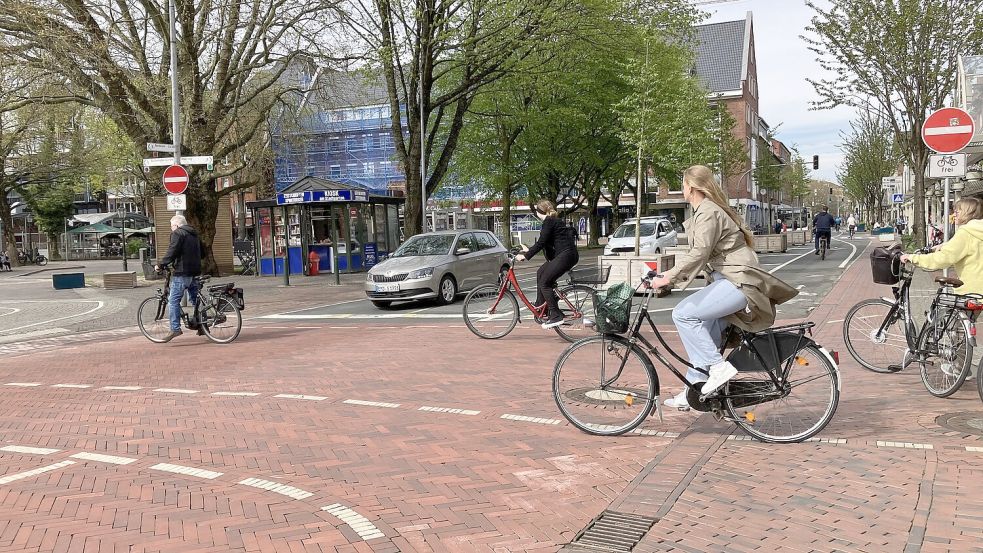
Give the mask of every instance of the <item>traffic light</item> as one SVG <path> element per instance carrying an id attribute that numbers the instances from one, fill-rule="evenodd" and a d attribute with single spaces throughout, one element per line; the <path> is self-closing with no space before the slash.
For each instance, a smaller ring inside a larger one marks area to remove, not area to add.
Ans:
<path id="1" fill-rule="evenodd" d="M 813 159 L 813 169 L 818 171 L 819 167 L 819 156 L 814 154 Z"/>

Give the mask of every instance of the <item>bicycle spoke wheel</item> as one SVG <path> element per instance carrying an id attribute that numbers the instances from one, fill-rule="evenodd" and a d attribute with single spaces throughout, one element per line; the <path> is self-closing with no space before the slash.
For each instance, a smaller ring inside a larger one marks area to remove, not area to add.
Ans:
<path id="1" fill-rule="evenodd" d="M 881 373 L 895 372 L 901 365 L 908 347 L 905 335 L 905 324 L 899 312 L 894 310 L 894 304 L 884 299 L 868 299 L 856 304 L 848 313 L 843 324 L 843 334 L 846 347 L 855 360 L 869 370 Z M 881 329 L 886 319 L 889 323 Z"/>
<path id="2" fill-rule="evenodd" d="M 466 297 L 463 306 L 464 319 L 467 326 L 477 336 L 488 339 L 495 339 L 503 337 L 510 333 L 519 320 L 519 306 L 514 294 L 509 290 L 505 291 L 503 295 L 499 300 L 500 286 L 488 284 L 474 289 Z"/>
<path id="3" fill-rule="evenodd" d="M 916 353 L 924 386 L 933 396 L 944 398 L 953 394 L 961 387 L 968 375 L 972 359 L 972 347 L 961 317 L 956 311 L 941 310 L 932 322 L 927 323 L 928 327 L 921 332 Z"/>
<path id="4" fill-rule="evenodd" d="M 765 442 L 778 443 L 791 443 L 806 440 L 821 431 L 833 417 L 839 398 L 839 381 L 838 372 L 827 352 L 814 345 L 810 345 L 798 351 L 783 386 L 778 390 L 768 374 L 760 371 L 752 372 L 741 372 L 725 386 L 725 407 L 737 425 L 754 438 Z"/>
<path id="5" fill-rule="evenodd" d="M 596 334 L 594 322 L 596 320 L 595 313 L 595 299 L 596 293 L 594 289 L 588 286 L 575 284 L 557 290 L 560 295 L 558 305 L 564 316 L 565 321 L 563 325 L 553 328 L 561 337 L 570 342 L 574 342 L 580 339 Z"/>
<path id="6" fill-rule="evenodd" d="M 139 306 L 137 315 L 139 328 L 145 337 L 151 341 L 157 343 L 162 343 L 167 334 L 170 332 L 170 328 L 167 299 L 155 296 L 145 299 Z"/>
<path id="7" fill-rule="evenodd" d="M 210 340 L 217 343 L 229 343 L 236 339 L 241 330 L 242 323 L 241 314 L 237 306 L 230 299 L 223 297 L 213 297 L 200 313 L 202 329 Z"/>
<path id="8" fill-rule="evenodd" d="M 558 360 L 553 373 L 553 394 L 558 407 L 565 418 L 572 424 L 586 433 L 598 435 L 620 435 L 640 425 L 652 408 L 658 384 L 656 373 L 649 358 L 636 346 L 623 337 L 597 335 L 574 343 L 563 352 Z"/>
<path id="9" fill-rule="evenodd" d="M 977 372 L 976 374 L 978 391 L 981 401 L 983 401 L 983 360 L 982 358 L 977 367 Z"/>

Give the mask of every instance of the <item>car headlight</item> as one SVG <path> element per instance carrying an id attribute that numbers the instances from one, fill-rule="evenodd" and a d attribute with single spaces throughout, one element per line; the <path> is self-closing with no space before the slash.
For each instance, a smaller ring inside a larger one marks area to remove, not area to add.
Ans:
<path id="1" fill-rule="evenodd" d="M 435 268 L 429 267 L 431 268 L 418 269 L 410 272 L 407 277 L 409 279 L 416 279 L 427 278 L 432 276 Z"/>
<path id="2" fill-rule="evenodd" d="M 366 273 L 366 281 L 369 282 L 373 282 L 374 278 L 372 274 L 370 273 Z"/>

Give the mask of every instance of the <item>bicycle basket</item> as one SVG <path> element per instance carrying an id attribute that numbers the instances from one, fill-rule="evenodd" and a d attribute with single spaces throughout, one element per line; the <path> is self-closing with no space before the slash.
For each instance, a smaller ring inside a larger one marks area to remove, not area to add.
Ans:
<path id="1" fill-rule="evenodd" d="M 610 287 L 599 300 L 596 309 L 597 319 L 595 323 L 597 331 L 604 333 L 622 333 L 627 331 L 631 317 L 632 300 L 635 290 L 629 283 L 619 283 Z"/>
<path id="2" fill-rule="evenodd" d="M 574 268 L 569 271 L 569 278 L 571 283 L 594 285 L 599 285 L 607 282 L 611 268 L 611 266 L 602 267 L 600 265 L 595 267 L 579 268 Z"/>
<path id="3" fill-rule="evenodd" d="M 901 273 L 901 266 L 900 257 L 903 252 L 900 245 L 896 245 L 891 247 L 876 247 L 870 255 L 871 261 L 873 282 L 879 284 L 892 285 L 896 284 L 900 281 Z"/>

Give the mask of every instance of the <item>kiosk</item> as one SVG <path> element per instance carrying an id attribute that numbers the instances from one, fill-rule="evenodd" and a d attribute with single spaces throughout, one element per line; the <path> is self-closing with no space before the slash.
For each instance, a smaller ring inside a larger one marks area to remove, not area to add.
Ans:
<path id="1" fill-rule="evenodd" d="M 399 225 L 398 210 L 403 198 L 371 194 L 369 190 L 308 175 L 279 192 L 274 199 L 247 202 L 256 222 L 255 245 L 259 276 L 283 275 L 285 258 L 291 274 L 309 273 L 308 259 L 318 258 L 318 273 L 353 272 L 367 270 L 399 245 Z"/>

